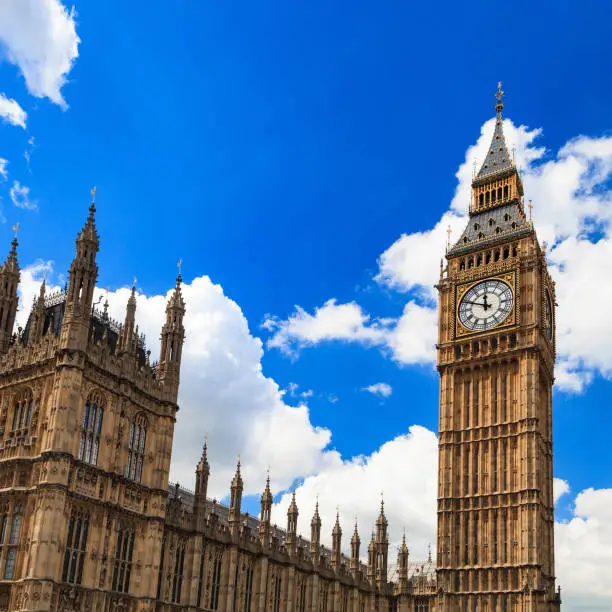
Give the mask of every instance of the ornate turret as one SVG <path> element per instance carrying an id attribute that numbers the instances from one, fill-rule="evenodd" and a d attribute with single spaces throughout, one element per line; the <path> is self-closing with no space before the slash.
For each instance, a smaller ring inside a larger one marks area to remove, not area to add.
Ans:
<path id="1" fill-rule="evenodd" d="M 136 287 L 134 282 L 130 296 L 127 303 L 125 320 L 121 332 L 119 343 L 121 352 L 135 352 L 137 341 L 135 329 L 136 297 Z"/>
<path id="2" fill-rule="evenodd" d="M 160 356 L 158 371 L 158 379 L 171 390 L 175 401 L 178 393 L 182 348 L 185 335 L 183 320 L 185 312 L 185 303 L 182 296 L 181 289 L 182 278 L 179 270 L 174 291 L 166 307 L 166 321 L 162 329 Z"/>
<path id="3" fill-rule="evenodd" d="M 295 489 L 292 495 L 292 500 L 289 506 L 287 514 L 288 521 L 287 524 L 287 548 L 290 555 L 294 555 L 296 553 L 297 533 L 297 522 L 299 514 L 295 496 Z"/>
<path id="4" fill-rule="evenodd" d="M 386 583 L 387 579 L 388 549 L 389 544 L 387 531 L 388 523 L 384 511 L 384 500 L 381 499 L 381 507 L 379 516 L 376 522 L 376 582 L 381 586 Z"/>
<path id="5" fill-rule="evenodd" d="M 310 551 L 314 563 L 318 563 L 320 552 L 321 519 L 319 513 L 318 499 L 315 506 L 315 511 L 311 521 L 311 532 Z"/>
<path id="6" fill-rule="evenodd" d="M 66 308 L 62 325 L 61 336 L 61 345 L 63 349 L 84 351 L 87 346 L 95 285 L 98 274 L 98 268 L 96 262 L 96 255 L 99 249 L 99 239 L 95 224 L 95 189 L 94 187 L 88 217 L 76 240 L 76 253 L 69 270 L 69 279 L 66 300 Z"/>
<path id="7" fill-rule="evenodd" d="M 35 298 L 32 310 L 30 322 L 30 328 L 28 336 L 28 344 L 37 342 L 42 337 L 44 328 L 45 312 L 46 279 L 44 276 L 39 291 L 39 296 Z"/>
<path id="8" fill-rule="evenodd" d="M 268 471 L 266 482 L 266 486 L 261 498 L 261 508 L 259 533 L 262 546 L 268 546 L 270 542 L 271 526 L 271 511 L 273 502 L 273 498 L 270 487 L 270 476 Z"/>
<path id="9" fill-rule="evenodd" d="M 243 490 L 243 482 L 240 471 L 241 465 L 240 458 L 238 458 L 237 467 L 231 486 L 229 517 L 228 521 L 230 526 L 230 530 L 233 534 L 238 532 L 241 510 L 241 501 Z"/>
<path id="10" fill-rule="evenodd" d="M 20 270 L 17 258 L 17 251 L 18 241 L 16 235 L 11 244 L 11 248 L 7 257 L 4 263 L 0 269 L 0 354 L 6 352 L 10 344 L 16 315 L 18 306 L 18 299 L 17 290 L 20 278 Z M 16 232 L 19 225 L 15 225 Z"/>
<path id="11" fill-rule="evenodd" d="M 350 565 L 351 571 L 354 578 L 359 570 L 360 539 L 358 532 L 358 526 L 356 520 L 353 534 L 351 538 L 351 556 Z"/>
<path id="12" fill-rule="evenodd" d="M 342 530 L 339 521 L 339 511 L 337 511 L 336 520 L 332 532 L 332 557 L 331 561 L 333 567 L 337 570 L 341 567 L 341 546 Z"/>
<path id="13" fill-rule="evenodd" d="M 406 542 L 405 531 L 402 539 L 402 543 L 398 552 L 397 565 L 399 581 L 400 586 L 402 589 L 406 588 L 408 580 L 408 567 L 409 551 Z"/>
<path id="14" fill-rule="evenodd" d="M 196 516 L 204 518 L 206 510 L 206 500 L 208 483 L 210 472 L 210 467 L 207 458 L 207 443 L 205 439 L 201 458 L 197 466 L 196 471 L 195 497 L 194 504 L 194 513 Z"/>
<path id="15" fill-rule="evenodd" d="M 375 584 L 376 572 L 376 553 L 377 555 L 376 536 L 374 530 L 372 533 L 370 542 L 368 546 L 368 554 L 367 577 L 369 582 L 373 585 Z"/>

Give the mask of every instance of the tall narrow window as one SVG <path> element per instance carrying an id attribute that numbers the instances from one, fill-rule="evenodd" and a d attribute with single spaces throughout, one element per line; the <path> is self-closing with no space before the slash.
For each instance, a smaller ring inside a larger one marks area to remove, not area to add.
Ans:
<path id="1" fill-rule="evenodd" d="M 146 439 L 146 422 L 143 415 L 139 415 L 131 425 L 130 431 L 128 455 L 125 473 L 126 477 L 137 482 L 141 482 L 142 476 L 144 455 Z"/>
<path id="2" fill-rule="evenodd" d="M 159 568 L 157 590 L 157 595 L 156 597 L 159 601 L 161 598 L 161 593 L 163 577 L 165 550 L 166 537 L 164 535 L 162 538 L 162 542 Z M 198 608 L 200 604 L 199 599 L 201 591 L 201 586 L 200 588 L 198 598 Z"/>
<path id="3" fill-rule="evenodd" d="M 251 610 L 252 591 L 253 583 L 253 567 L 249 564 L 246 569 L 245 585 L 245 589 L 244 606 L 243 612 L 250 612 Z"/>
<path id="4" fill-rule="evenodd" d="M 175 553 L 174 568 L 172 585 L 172 597 L 171 601 L 174 603 L 180 603 L 182 586 L 185 551 L 185 544 L 182 540 L 178 542 Z"/>
<path id="5" fill-rule="evenodd" d="M 214 560 L 212 568 L 212 585 L 210 599 L 210 609 L 217 610 L 219 602 L 219 594 L 221 577 L 222 555 L 219 551 L 215 551 L 211 554 L 214 556 Z"/>
<path id="6" fill-rule="evenodd" d="M 198 581 L 198 585 L 196 607 L 200 608 L 201 603 L 201 599 L 203 586 L 204 572 L 205 551 L 206 550 L 202 549 L 200 557 L 200 561 Z"/>
<path id="7" fill-rule="evenodd" d="M 273 608 L 273 612 L 280 612 L 281 590 L 281 577 L 277 576 L 274 581 L 274 591 Z"/>
<path id="8" fill-rule="evenodd" d="M 95 392 L 88 398 L 85 404 L 84 415 L 81 432 L 81 438 L 79 448 L 79 459 L 85 462 L 93 465 L 97 464 L 102 424 L 104 414 L 103 399 L 99 393 Z"/>
<path id="9" fill-rule="evenodd" d="M 125 593 L 129 593 L 130 580 L 135 533 L 133 526 L 127 524 L 119 525 L 117 537 L 113 574 L 112 589 L 114 591 Z"/>
<path id="10" fill-rule="evenodd" d="M 33 398 L 29 389 L 23 391 L 17 395 L 15 400 L 12 424 L 12 431 L 26 429 L 23 433 L 27 433 L 27 428 L 29 427 L 33 408 Z"/>
<path id="11" fill-rule="evenodd" d="M 80 513 L 73 512 L 69 521 L 62 575 L 62 581 L 80 585 L 82 580 L 83 567 L 85 558 L 85 553 L 88 531 L 88 517 Z"/>
<path id="12" fill-rule="evenodd" d="M 19 535 L 21 522 L 23 511 L 23 507 L 21 504 L 17 504 L 14 508 L 11 523 L 8 544 L 8 550 L 6 558 L 4 576 L 4 580 L 12 580 L 14 576 L 15 565 L 17 554 L 17 549 L 19 541 Z"/>

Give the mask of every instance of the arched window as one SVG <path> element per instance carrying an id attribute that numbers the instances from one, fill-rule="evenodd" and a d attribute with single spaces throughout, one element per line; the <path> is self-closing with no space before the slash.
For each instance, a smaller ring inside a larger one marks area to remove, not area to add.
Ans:
<path id="1" fill-rule="evenodd" d="M 129 593 L 132 558 L 134 545 L 135 531 L 132 525 L 128 523 L 124 523 L 119 525 L 117 536 L 113 573 L 112 590 L 124 593 Z"/>
<path id="2" fill-rule="evenodd" d="M 27 430 L 30 424 L 33 407 L 33 400 L 32 393 L 28 388 L 18 393 L 15 399 L 12 426 L 13 431 L 22 429 L 23 428 Z"/>
<path id="3" fill-rule="evenodd" d="M 83 567 L 84 563 L 89 521 L 88 516 L 78 512 L 73 512 L 69 521 L 62 575 L 62 581 L 80 585 L 82 580 Z"/>
<path id="4" fill-rule="evenodd" d="M 104 413 L 104 403 L 103 398 L 100 393 L 95 391 L 90 395 L 85 404 L 84 415 L 82 426 L 79 450 L 79 459 L 85 462 L 96 466 L 98 457 L 101 432 Z"/>
<path id="5" fill-rule="evenodd" d="M 495 220 L 492 218 L 490 218 L 488 222 L 490 227 L 491 227 L 495 224 Z"/>
<path id="6" fill-rule="evenodd" d="M 493 204 L 496 200 L 496 191 L 494 188 L 491 192 L 491 201 Z"/>
<path id="7" fill-rule="evenodd" d="M 488 205 L 490 202 L 490 193 L 488 190 L 485 195 L 485 203 Z"/>
<path id="8" fill-rule="evenodd" d="M 137 482 L 141 482 L 146 439 L 146 421 L 143 415 L 138 415 L 131 425 L 130 431 L 128 455 L 125 473 L 126 477 Z"/>
<path id="9" fill-rule="evenodd" d="M 8 545 L 8 549 L 5 566 L 4 575 L 4 580 L 12 580 L 14 575 L 15 565 L 19 540 L 20 525 L 23 513 L 23 505 L 17 503 L 14 508 L 11 523 Z"/>
<path id="10" fill-rule="evenodd" d="M 484 203 L 484 194 L 482 193 L 480 193 L 479 198 L 479 204 L 481 207 Z"/>
<path id="11" fill-rule="evenodd" d="M 172 596 L 171 601 L 174 603 L 180 603 L 183 577 L 183 572 L 185 552 L 185 542 L 181 539 L 177 545 L 175 553 L 175 558 L 172 585 Z"/>
<path id="12" fill-rule="evenodd" d="M 507 184 L 505 187 L 504 185 L 504 199 L 508 199 L 509 195 L 509 188 Z"/>
<path id="13" fill-rule="evenodd" d="M 498 200 L 501 200 L 502 198 L 502 189 L 500 186 L 497 191 L 497 196 Z"/>

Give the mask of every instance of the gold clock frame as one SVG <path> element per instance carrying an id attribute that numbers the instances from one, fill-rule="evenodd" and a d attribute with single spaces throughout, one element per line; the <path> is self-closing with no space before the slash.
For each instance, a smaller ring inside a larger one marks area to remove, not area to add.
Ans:
<path id="1" fill-rule="evenodd" d="M 481 335 L 495 332 L 501 329 L 509 328 L 517 325 L 518 298 L 518 294 L 516 290 L 516 271 L 509 272 L 500 274 L 486 275 L 478 279 L 457 285 L 455 291 L 455 337 L 457 338 L 474 335 Z M 459 306 L 463 297 L 473 287 L 485 281 L 493 281 L 498 280 L 503 282 L 509 286 L 512 292 L 513 300 L 512 306 L 507 316 L 501 323 L 490 329 L 474 331 L 469 329 L 462 324 L 459 317 Z"/>

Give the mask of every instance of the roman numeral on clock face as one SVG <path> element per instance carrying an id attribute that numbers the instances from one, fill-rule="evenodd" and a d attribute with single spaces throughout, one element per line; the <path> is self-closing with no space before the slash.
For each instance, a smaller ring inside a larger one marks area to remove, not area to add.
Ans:
<path id="1" fill-rule="evenodd" d="M 462 325 L 466 328 L 473 331 L 485 331 L 503 322 L 511 311 L 513 303 L 513 295 L 510 286 L 498 279 L 491 279 L 477 284 L 470 288 L 465 294 L 460 303 L 458 311 L 458 317 Z"/>

